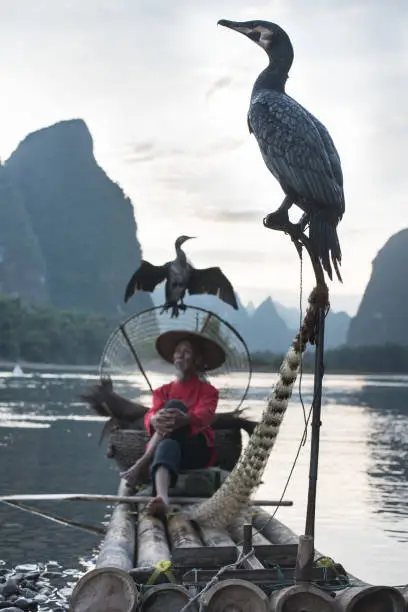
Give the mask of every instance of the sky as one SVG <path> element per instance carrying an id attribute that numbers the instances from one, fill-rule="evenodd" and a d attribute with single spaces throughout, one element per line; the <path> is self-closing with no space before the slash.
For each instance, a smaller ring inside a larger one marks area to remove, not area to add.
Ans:
<path id="1" fill-rule="evenodd" d="M 253 82 L 267 63 L 265 52 L 242 35 L 216 25 L 219 19 L 243 20 L 262 19 L 278 23 L 291 37 L 295 55 L 286 91 L 326 125 L 341 156 L 347 209 L 338 229 L 343 255 L 342 269 L 343 285 L 336 280 L 329 284 L 332 309 L 355 313 L 371 273 L 371 264 L 377 252 L 394 233 L 408 226 L 408 171 L 406 167 L 408 127 L 408 39 L 408 5 L 406 0 L 341 0 L 272 0 L 0 0 L 0 56 L 1 60 L 0 133 L 0 158 L 5 160 L 28 133 L 65 119 L 84 118 L 93 137 L 95 158 L 112 180 L 117 181 L 133 202 L 144 259 L 160 264 L 174 257 L 174 240 L 180 233 L 198 237 L 186 245 L 186 252 L 196 267 L 220 266 L 230 279 L 243 302 L 258 304 L 268 296 L 291 307 L 299 304 L 300 266 L 297 254 L 288 236 L 263 228 L 262 217 L 277 208 L 283 199 L 282 189 L 264 165 L 256 140 L 248 132 L 246 117 Z M 303 278 L 304 301 L 313 284 L 311 265 L 305 260 Z"/>

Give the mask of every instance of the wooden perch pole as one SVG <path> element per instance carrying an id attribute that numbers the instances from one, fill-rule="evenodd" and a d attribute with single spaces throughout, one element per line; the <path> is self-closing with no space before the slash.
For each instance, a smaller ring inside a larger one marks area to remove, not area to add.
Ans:
<path id="1" fill-rule="evenodd" d="M 309 475 L 309 484 L 305 535 L 310 536 L 314 538 L 315 528 L 315 514 L 318 468 L 321 419 L 322 383 L 324 373 L 324 365 L 323 361 L 324 345 L 324 336 L 325 314 L 320 307 L 317 314 L 317 330 L 315 360 L 314 383 L 313 409 L 312 418 L 312 430 Z"/>
<path id="2" fill-rule="evenodd" d="M 308 495 L 305 533 L 299 540 L 295 577 L 296 582 L 311 582 L 314 552 L 315 517 L 319 450 L 321 419 L 322 382 L 324 374 L 324 335 L 326 311 L 329 305 L 328 292 L 321 263 L 314 253 L 309 238 L 295 225 L 288 220 L 288 224 L 284 226 L 278 225 L 273 228 L 289 234 L 295 246 L 300 257 L 302 257 L 302 246 L 304 246 L 309 255 L 316 278 L 316 286 L 312 294 L 314 300 L 313 307 L 310 312 L 310 319 L 308 323 L 308 341 L 316 346 L 315 354 L 314 391 L 312 409 L 312 424 Z"/>

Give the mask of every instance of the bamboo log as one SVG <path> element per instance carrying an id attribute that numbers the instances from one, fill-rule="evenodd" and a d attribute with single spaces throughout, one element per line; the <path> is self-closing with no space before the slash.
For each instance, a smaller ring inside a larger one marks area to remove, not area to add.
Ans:
<path id="1" fill-rule="evenodd" d="M 261 508 L 252 508 L 253 518 L 253 523 L 256 529 L 266 536 L 273 544 L 294 544 L 299 545 L 299 536 L 288 527 L 277 519 L 271 517 L 271 515 Z M 315 560 L 326 555 L 324 555 L 315 549 L 314 552 L 314 560 Z M 349 577 L 364 584 L 353 576 L 348 574 Z"/>
<path id="2" fill-rule="evenodd" d="M 152 567 L 157 563 L 163 561 L 170 562 L 171 557 L 164 526 L 161 520 L 156 517 L 145 515 L 140 515 L 138 520 L 137 539 L 138 543 L 137 552 L 137 567 Z"/>
<path id="3" fill-rule="evenodd" d="M 135 527 L 134 518 L 131 512 L 131 505 L 128 503 L 118 503 L 114 510 L 98 557 L 96 561 L 96 567 L 116 567 L 125 571 L 129 571 L 134 566 L 135 550 Z M 125 481 L 121 480 L 118 493 L 120 497 L 128 494 L 129 489 Z"/>
<path id="4" fill-rule="evenodd" d="M 229 529 L 231 535 L 235 542 L 239 543 L 243 542 L 245 538 L 244 527 L 246 523 L 246 517 L 240 516 L 232 523 Z M 256 549 L 260 547 L 271 547 L 272 542 L 262 533 L 258 532 L 256 528 L 252 526 L 252 546 Z"/>
<path id="5" fill-rule="evenodd" d="M 216 584 L 203 594 L 201 598 L 201 602 L 204 606 L 206 612 L 223 612 L 229 610 L 236 612 L 268 612 L 269 608 L 268 599 L 267 595 L 257 586 L 249 582 L 239 579 L 228 579 L 223 580 Z"/>
<path id="6" fill-rule="evenodd" d="M 406 603 L 406 608 L 407 612 L 408 612 L 408 585 L 406 585 L 402 587 L 396 587 L 401 593 Z"/>
<path id="7" fill-rule="evenodd" d="M 289 610 L 292 612 L 335 612 L 336 609 L 332 598 L 324 591 L 310 584 L 304 584 L 300 585 L 296 585 L 274 591 L 270 597 L 270 612 L 285 612 Z"/>
<path id="8" fill-rule="evenodd" d="M 130 512 L 131 506 L 126 503 L 118 503 L 114 509 L 100 552 L 96 561 L 96 567 L 81 578 L 76 585 L 71 596 L 70 605 L 71 612 L 99 612 L 103 610 L 120 610 L 124 612 L 132 612 L 136 609 L 139 599 L 139 594 L 132 578 L 128 575 L 128 571 L 133 567 L 135 547 L 135 535 L 134 520 Z M 121 480 L 119 488 L 119 496 L 129 493 L 125 481 Z"/>
<path id="9" fill-rule="evenodd" d="M 260 546 L 270 546 L 272 542 L 261 533 L 257 532 L 256 529 L 252 527 L 252 543 L 255 548 L 259 547 Z"/>
<path id="10" fill-rule="evenodd" d="M 279 544 L 298 544 L 299 540 L 299 536 L 297 535 L 288 527 L 275 518 L 271 518 L 271 515 L 261 508 L 252 508 L 253 518 L 253 523 L 256 529 L 261 531 L 271 542 Z"/>
<path id="11" fill-rule="evenodd" d="M 226 547 L 232 548 L 236 551 L 236 547 L 234 542 L 227 532 L 223 529 L 206 526 L 199 525 L 200 532 L 205 545 L 213 547 L 217 547 L 221 548 Z"/>
<path id="12" fill-rule="evenodd" d="M 349 587 L 337 593 L 335 601 L 338 610 L 342 612 L 406 612 L 406 604 L 402 594 L 397 588 L 385 586 L 362 585 L 358 586 Z"/>
<path id="13" fill-rule="evenodd" d="M 99 612 L 105 611 L 135 612 L 138 606 L 139 598 L 139 594 L 134 581 L 129 574 L 118 568 L 107 568 L 96 568 L 85 574 L 76 585 L 71 595 L 69 608 L 70 612 Z"/>
<path id="14" fill-rule="evenodd" d="M 252 543 L 256 556 L 261 563 L 276 563 L 286 565 L 290 565 L 295 564 L 297 548 L 293 543 L 288 544 L 276 544 L 252 527 Z M 248 520 L 245 514 L 238 517 L 230 526 L 229 530 L 232 537 L 239 547 L 244 540 L 244 523 Z"/>
<path id="15" fill-rule="evenodd" d="M 167 525 L 172 548 L 199 548 L 203 545 L 199 536 L 190 522 L 179 513 L 175 513 L 168 518 L 168 523 Z"/>
<path id="16" fill-rule="evenodd" d="M 190 595 L 187 589 L 182 586 L 174 584 L 161 584 L 153 587 L 147 591 L 142 600 L 141 605 L 141 612 L 161 612 L 164 610 L 167 612 L 178 612 L 187 604 L 190 599 Z M 188 607 L 189 612 L 197 612 L 198 608 L 195 602 L 192 602 Z"/>

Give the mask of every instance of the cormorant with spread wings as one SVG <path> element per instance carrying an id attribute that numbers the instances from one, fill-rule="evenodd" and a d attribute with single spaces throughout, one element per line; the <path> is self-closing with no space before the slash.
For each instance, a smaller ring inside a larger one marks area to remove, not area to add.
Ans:
<path id="1" fill-rule="evenodd" d="M 232 285 L 218 266 L 204 269 L 196 269 L 188 261 L 185 253 L 181 248 L 182 244 L 193 237 L 182 235 L 175 240 L 176 259 L 161 266 L 155 266 L 143 259 L 138 269 L 132 276 L 126 287 L 124 300 L 126 303 L 137 290 L 153 292 L 156 286 L 165 280 L 165 301 L 164 310 L 172 309 L 172 317 L 178 317 L 179 310 L 186 309 L 183 301 L 186 291 L 190 294 L 210 294 L 214 295 L 237 310 L 238 306 Z"/>

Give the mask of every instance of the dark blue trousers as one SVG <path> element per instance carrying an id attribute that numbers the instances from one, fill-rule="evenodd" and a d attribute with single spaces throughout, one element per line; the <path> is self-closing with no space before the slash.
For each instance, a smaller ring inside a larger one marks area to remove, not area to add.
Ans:
<path id="1" fill-rule="evenodd" d="M 155 496 L 155 472 L 159 466 L 167 467 L 171 475 L 171 487 L 176 486 L 179 471 L 189 469 L 198 469 L 206 467 L 210 460 L 210 453 L 205 436 L 201 433 L 194 436 L 189 435 L 188 427 L 183 427 L 173 432 L 160 441 L 156 449 L 154 457 L 151 465 L 151 476 L 153 480 L 153 493 Z M 165 404 L 164 408 L 179 409 L 186 413 L 187 409 L 184 403 L 179 400 L 170 400 Z"/>

